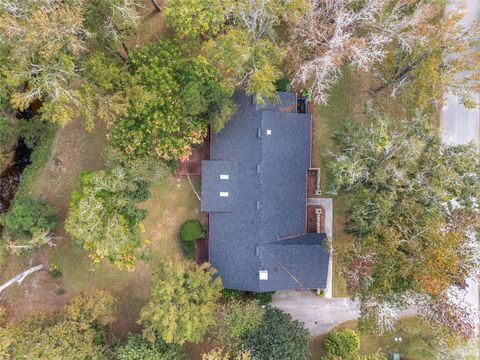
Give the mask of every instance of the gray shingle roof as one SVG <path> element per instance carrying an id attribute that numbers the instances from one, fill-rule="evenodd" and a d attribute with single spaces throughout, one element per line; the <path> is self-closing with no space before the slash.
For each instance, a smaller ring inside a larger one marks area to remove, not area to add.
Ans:
<path id="1" fill-rule="evenodd" d="M 218 271 L 226 288 L 251 291 L 265 291 L 298 288 L 325 288 L 329 255 L 323 245 L 325 236 L 321 234 L 306 234 L 306 174 L 310 164 L 310 142 L 311 120 L 310 115 L 296 113 L 296 96 L 292 93 L 280 93 L 281 104 L 256 105 L 252 97 L 239 92 L 233 97 L 238 109 L 231 120 L 219 134 L 211 133 L 211 160 L 202 162 L 202 211 L 209 212 L 209 252 L 210 262 Z M 259 270 L 268 270 L 270 280 L 259 280 Z M 228 179 L 220 179 L 220 175 L 228 175 Z M 219 195 L 228 192 L 228 197 Z"/>

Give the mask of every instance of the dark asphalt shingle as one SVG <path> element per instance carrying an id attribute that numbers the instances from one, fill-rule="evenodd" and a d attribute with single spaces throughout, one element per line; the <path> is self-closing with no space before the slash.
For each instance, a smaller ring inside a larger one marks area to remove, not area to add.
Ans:
<path id="1" fill-rule="evenodd" d="M 251 291 L 265 291 L 296 288 L 325 288 L 329 254 L 323 247 L 324 234 L 306 234 L 306 176 L 310 163 L 310 140 L 311 122 L 310 115 L 296 113 L 296 96 L 292 93 L 280 93 L 281 104 L 256 105 L 252 97 L 238 91 L 234 96 L 237 112 L 221 132 L 211 134 L 211 160 L 202 162 L 202 211 L 209 211 L 209 261 L 218 271 L 226 288 Z M 269 270 L 269 281 L 259 280 L 259 270 Z M 222 173 L 228 173 L 229 180 L 220 180 Z M 221 191 L 230 193 L 228 198 L 218 196 Z M 302 279 L 295 283 L 294 278 Z"/>

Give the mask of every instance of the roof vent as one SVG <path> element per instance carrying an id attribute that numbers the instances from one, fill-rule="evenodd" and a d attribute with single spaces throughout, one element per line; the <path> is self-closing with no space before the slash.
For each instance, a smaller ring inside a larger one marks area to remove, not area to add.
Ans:
<path id="1" fill-rule="evenodd" d="M 229 175 L 227 174 L 220 174 L 220 179 L 223 180 L 227 180 L 229 179 Z"/>
<path id="2" fill-rule="evenodd" d="M 267 135 L 271 135 L 272 134 L 272 130 L 271 129 L 267 129 L 266 132 Z"/>
<path id="3" fill-rule="evenodd" d="M 228 197 L 229 195 L 229 193 L 227 192 L 220 192 L 220 197 Z"/>
<path id="4" fill-rule="evenodd" d="M 258 138 L 262 138 L 262 128 L 257 128 L 257 136 Z"/>
<path id="5" fill-rule="evenodd" d="M 259 280 L 268 280 L 268 270 L 259 270 Z"/>

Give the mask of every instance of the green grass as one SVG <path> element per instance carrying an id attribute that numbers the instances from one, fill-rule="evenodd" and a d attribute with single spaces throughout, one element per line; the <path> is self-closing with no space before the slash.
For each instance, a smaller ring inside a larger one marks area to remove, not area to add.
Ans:
<path id="1" fill-rule="evenodd" d="M 332 175 L 326 171 L 331 158 L 330 154 L 334 151 L 334 143 L 332 137 L 333 133 L 339 125 L 341 120 L 349 117 L 353 121 L 360 121 L 362 118 L 362 108 L 361 103 L 365 102 L 365 96 L 362 90 L 364 79 L 356 76 L 352 72 L 347 70 L 341 80 L 333 89 L 328 106 L 316 106 L 314 113 L 314 146 L 313 161 L 315 165 L 319 165 L 322 170 L 321 184 L 323 196 L 328 197 L 332 196 L 329 192 L 332 186 Z M 342 196 L 334 196 L 334 214 L 333 245 L 334 249 L 333 262 L 333 297 L 347 297 L 346 284 L 340 272 L 340 268 L 341 252 L 348 248 L 353 241 L 348 235 L 344 233 L 344 218 L 343 213 L 344 201 Z"/>
<path id="2" fill-rule="evenodd" d="M 341 324 L 335 329 L 348 328 L 353 329 L 359 334 L 361 342 L 360 350 L 360 354 L 365 355 L 374 353 L 379 349 L 387 356 L 392 352 L 399 352 L 404 360 L 430 360 L 435 358 L 437 349 L 432 340 L 431 330 L 424 326 L 420 320 L 414 317 L 404 317 L 393 331 L 382 336 L 377 336 L 360 332 L 357 326 L 357 321 L 349 321 Z M 310 346 L 310 354 L 309 359 L 314 360 L 318 360 L 325 352 L 323 345 L 324 336 L 313 337 Z M 393 339 L 402 337 L 402 342 L 397 342 Z"/>
<path id="3" fill-rule="evenodd" d="M 179 234 L 181 224 L 190 219 L 202 220 L 204 216 L 199 212 L 200 204 L 193 192 L 186 178 L 181 178 L 178 182 L 175 177 L 171 176 L 165 179 L 154 179 L 150 188 L 151 196 L 146 202 L 142 203 L 140 207 L 148 210 L 149 214 L 143 223 L 145 231 L 144 236 L 149 242 L 149 246 L 152 252 L 152 259 L 147 263 L 140 260 L 133 272 L 121 270 L 106 262 L 94 267 L 85 251 L 81 249 L 75 249 L 71 240 L 65 239 L 53 251 L 50 256 L 50 261 L 60 265 L 63 271 L 62 279 L 66 287 L 78 292 L 95 289 L 102 289 L 108 291 L 118 299 L 119 311 L 113 330 L 117 336 L 124 336 L 128 331 L 137 330 L 136 322 L 140 309 L 148 298 L 151 282 L 151 274 L 159 263 L 168 260 L 173 260 L 182 258 Z M 199 187 L 199 179 L 191 179 L 195 186 Z"/>

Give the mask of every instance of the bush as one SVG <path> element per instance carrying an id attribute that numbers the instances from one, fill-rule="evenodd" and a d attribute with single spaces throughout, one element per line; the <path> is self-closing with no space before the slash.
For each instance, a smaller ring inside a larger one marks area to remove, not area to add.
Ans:
<path id="1" fill-rule="evenodd" d="M 55 210 L 52 206 L 40 201 L 26 197 L 20 197 L 14 201 L 9 212 L 1 218 L 1 223 L 4 227 L 5 232 L 9 235 L 15 235 L 23 237 L 31 238 L 33 234 L 39 231 L 46 230 L 50 231 L 56 228 L 58 222 L 58 218 Z"/>
<path id="2" fill-rule="evenodd" d="M 258 300 L 261 305 L 267 305 L 271 303 L 273 299 L 273 295 L 275 294 L 275 291 L 271 291 L 273 292 L 254 293 L 253 292 L 253 297 Z"/>
<path id="3" fill-rule="evenodd" d="M 350 329 L 343 329 L 341 330 L 336 330 L 329 333 L 327 335 L 324 342 L 325 349 L 327 352 L 329 354 L 341 357 L 342 359 L 351 357 L 359 351 L 360 345 L 360 341 L 359 337 L 356 332 Z"/>
<path id="4" fill-rule="evenodd" d="M 48 271 L 50 275 L 54 278 L 58 278 L 62 276 L 63 272 L 61 266 L 57 264 L 52 263 L 49 267 L 49 271 Z"/>
<path id="5" fill-rule="evenodd" d="M 198 239 L 202 239 L 205 237 L 205 233 L 201 224 L 197 221 L 191 220 L 187 220 L 181 227 L 180 236 L 181 240 L 185 242 L 188 241 L 194 241 Z"/>

